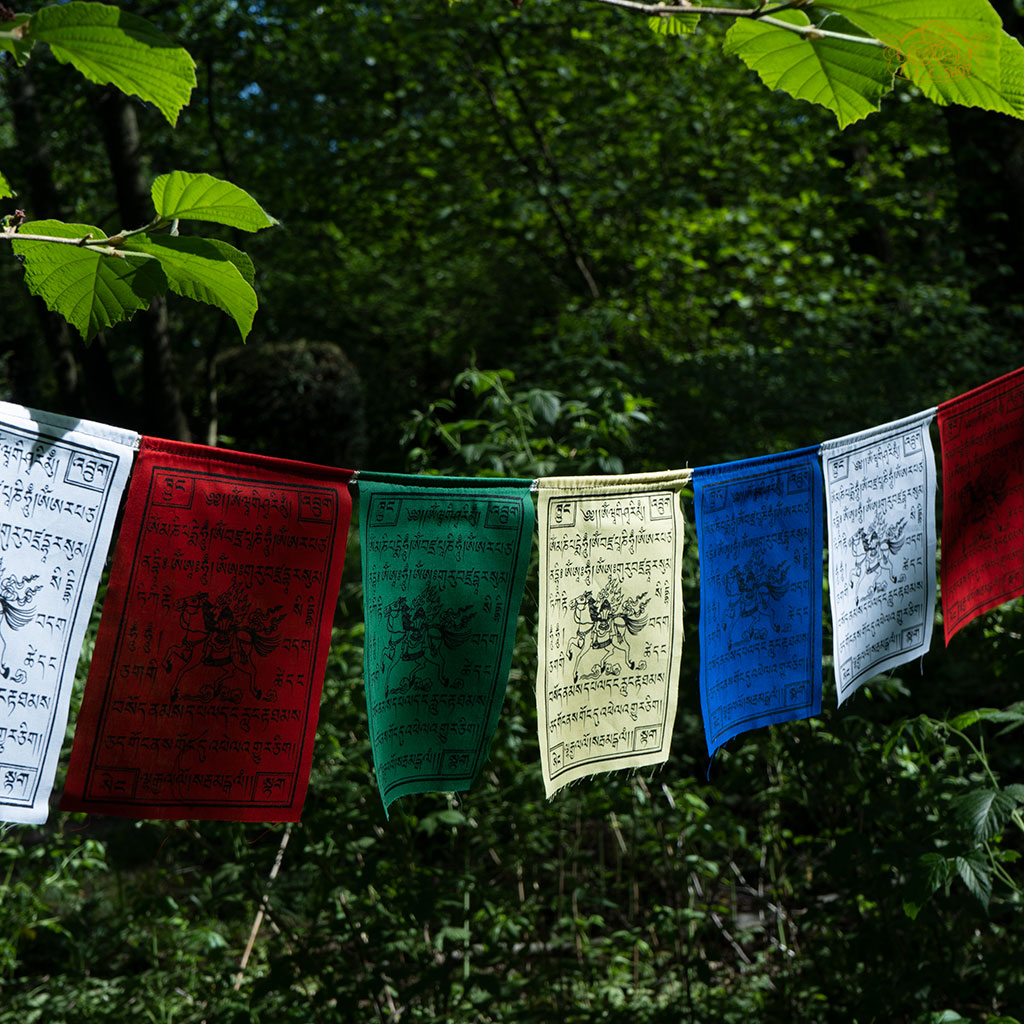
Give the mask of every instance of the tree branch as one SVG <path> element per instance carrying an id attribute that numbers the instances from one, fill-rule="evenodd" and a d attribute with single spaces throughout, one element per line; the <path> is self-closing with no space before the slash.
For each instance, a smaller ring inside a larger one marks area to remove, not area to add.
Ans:
<path id="1" fill-rule="evenodd" d="M 114 234 L 98 239 L 93 239 L 91 233 L 81 238 L 42 235 L 22 232 L 14 225 L 0 229 L 0 240 L 34 241 L 70 245 L 85 248 L 103 255 L 125 258 L 128 254 L 116 248 L 128 238 L 166 227 L 173 222 L 158 216 L 147 224 L 135 229 L 122 229 Z M 149 258 L 148 254 L 132 253 L 141 257 Z"/>
<path id="2" fill-rule="evenodd" d="M 694 5 L 684 2 L 676 4 L 640 2 L 642 0 L 592 0 L 595 2 L 656 16 L 667 16 L 675 14 L 691 14 L 759 19 L 765 15 L 785 9 L 809 6 L 814 0 L 794 0 L 777 6 L 769 10 L 765 10 L 765 4 L 761 3 L 757 8 L 731 8 Z"/>
<path id="3" fill-rule="evenodd" d="M 877 38 L 836 32 L 812 24 L 803 26 L 780 20 L 771 16 L 787 10 L 796 10 L 812 6 L 815 0 L 791 0 L 769 8 L 764 1 L 755 8 L 728 8 L 692 5 L 687 3 L 673 4 L 640 2 L 642 0 L 592 0 L 592 2 L 637 12 L 656 17 L 667 17 L 677 14 L 691 14 L 750 19 L 812 39 L 832 39 L 861 44 L 888 50 L 888 45 Z"/>
<path id="4" fill-rule="evenodd" d="M 118 242 L 131 235 L 138 234 L 146 229 L 140 229 L 93 241 L 90 235 L 80 238 L 73 238 L 23 233 L 14 228 L 0 229 L 0 240 L 15 241 L 29 241 L 69 245 L 90 250 L 105 256 L 124 258 L 130 256 L 148 259 L 153 258 L 151 254 L 138 252 L 128 253 L 116 248 L 112 243 Z"/>

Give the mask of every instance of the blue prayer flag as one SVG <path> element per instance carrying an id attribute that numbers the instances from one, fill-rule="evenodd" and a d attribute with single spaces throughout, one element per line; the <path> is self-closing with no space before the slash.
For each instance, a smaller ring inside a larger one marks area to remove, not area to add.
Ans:
<path id="1" fill-rule="evenodd" d="M 700 568 L 700 689 L 707 747 L 710 756 L 731 738 L 749 729 L 820 714 L 822 682 L 823 483 L 815 447 L 694 470 L 693 479 Z"/>

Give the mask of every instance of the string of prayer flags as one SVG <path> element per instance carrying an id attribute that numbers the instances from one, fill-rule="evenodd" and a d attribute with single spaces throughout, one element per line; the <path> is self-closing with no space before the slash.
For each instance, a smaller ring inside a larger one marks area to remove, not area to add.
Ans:
<path id="1" fill-rule="evenodd" d="M 700 695 L 709 757 L 732 737 L 757 727 L 817 715 L 821 710 L 822 584 L 822 480 L 816 447 L 693 470 L 700 571 Z"/>
<path id="2" fill-rule="evenodd" d="M 192 818 L 249 821 L 298 821 L 306 794 L 321 693 L 351 514 L 350 471 L 143 437 L 133 476 L 73 746 L 62 809 L 149 818 Z"/>
<path id="3" fill-rule="evenodd" d="M 937 412 L 943 463 L 942 602 L 946 645 L 964 625 L 980 614 L 1024 592 L 1024 395 L 1024 367 L 940 405 Z"/>
<path id="4" fill-rule="evenodd" d="M 821 448 L 826 494 L 829 556 L 829 584 L 833 631 L 833 653 L 839 705 L 867 679 L 925 654 L 931 643 L 936 591 L 935 462 L 928 428 L 935 409 L 911 417 L 824 443 Z"/>
<path id="5" fill-rule="evenodd" d="M 134 432 L 0 402 L 0 710 L 0 821 L 40 824 L 47 820 L 49 801 L 65 731 L 76 668 L 139 436 Z"/>
<path id="6" fill-rule="evenodd" d="M 681 587 L 684 530 L 679 491 L 690 482 L 691 470 L 615 476 L 543 478 L 538 481 L 539 584 L 538 669 L 536 692 L 539 736 L 544 786 L 548 797 L 575 780 L 600 772 L 659 764 L 667 760 L 676 710 L 683 635 Z"/>
<path id="7" fill-rule="evenodd" d="M 534 512 L 529 479 L 470 479 L 361 473 L 358 478 L 365 623 L 364 678 L 375 771 L 385 811 L 401 796 L 432 791 L 465 791 L 472 786 L 487 756 L 506 691 L 519 610 L 522 599 L 534 526 Z"/>

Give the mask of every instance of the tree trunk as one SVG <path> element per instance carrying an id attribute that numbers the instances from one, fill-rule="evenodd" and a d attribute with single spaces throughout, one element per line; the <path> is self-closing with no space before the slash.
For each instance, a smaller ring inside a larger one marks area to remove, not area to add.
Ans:
<path id="1" fill-rule="evenodd" d="M 8 69 L 5 78 L 18 150 L 25 158 L 23 181 L 18 184 L 24 188 L 28 220 L 62 219 L 61 205 L 46 141 L 48 134 L 42 127 L 30 66 L 16 70 Z M 65 320 L 49 310 L 41 299 L 34 297 L 33 303 L 45 344 L 49 352 L 62 413 L 81 417 L 85 410 L 78 367 L 75 357 L 71 330 Z M 43 388 L 35 345 L 20 345 L 13 353 L 13 375 L 18 399 L 30 405 L 38 404 Z"/>
<path id="2" fill-rule="evenodd" d="M 169 332 L 166 301 L 162 295 L 151 300 L 150 308 L 137 314 L 142 333 L 143 363 L 143 417 L 141 428 L 144 432 L 186 441 L 191 440 L 191 433 L 185 412 Z M 134 108 L 128 98 L 111 86 L 102 91 L 97 113 L 115 187 L 122 228 L 137 228 L 151 219 L 152 213 L 149 191 L 141 166 L 138 124 Z"/>

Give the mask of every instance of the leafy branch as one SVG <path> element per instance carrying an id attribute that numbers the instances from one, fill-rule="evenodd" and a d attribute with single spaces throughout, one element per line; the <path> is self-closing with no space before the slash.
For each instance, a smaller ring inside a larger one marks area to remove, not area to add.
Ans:
<path id="1" fill-rule="evenodd" d="M 879 110 L 881 97 L 893 89 L 898 78 L 911 82 L 933 103 L 972 106 L 1024 119 L 1024 46 L 1004 31 L 998 14 L 986 0 L 796 0 L 771 6 L 764 0 L 752 7 L 726 7 L 642 2 L 638 0 L 592 0 L 600 4 L 647 15 L 652 31 L 672 35 L 693 34 L 702 16 L 734 19 L 723 41 L 723 53 L 737 55 L 769 87 L 832 110 L 842 128 Z"/>
<path id="2" fill-rule="evenodd" d="M 1020 858 L 1018 852 L 1001 848 L 1004 830 L 1011 825 L 1024 834 L 1024 784 L 1016 782 L 1003 787 L 988 761 L 982 732 L 975 741 L 967 731 L 983 723 L 1003 724 L 1000 736 L 1024 725 L 1024 703 L 1017 703 L 1005 709 L 983 708 L 970 710 L 947 720 L 921 716 L 898 723 L 885 748 L 884 756 L 889 757 L 903 738 L 909 739 L 920 749 L 928 740 L 948 747 L 954 741 L 965 746 L 982 773 L 986 784 L 974 787 L 950 800 L 950 813 L 968 839 L 967 845 L 954 851 L 931 852 L 921 855 L 909 871 L 904 909 L 908 917 L 915 918 L 924 905 L 940 887 L 947 888 L 957 876 L 981 903 L 987 906 L 992 892 L 993 880 L 997 879 L 1012 892 L 1020 894 L 1023 889 L 1004 867 Z"/>
<path id="3" fill-rule="evenodd" d="M 276 223 L 246 191 L 209 175 L 175 171 L 155 179 L 151 192 L 156 215 L 145 225 L 109 234 L 92 225 L 48 220 L 30 221 L 21 210 L 2 219 L 0 238 L 9 242 L 24 267 L 27 287 L 89 340 L 99 331 L 146 309 L 154 296 L 168 291 L 218 307 L 233 318 L 244 340 L 249 333 L 257 307 L 252 263 L 244 253 L 220 240 L 177 235 L 178 221 L 206 221 L 253 233 Z M 171 43 L 147 21 L 108 5 L 76 1 L 42 9 L 31 15 L 13 13 L 0 5 L 0 52 L 7 52 L 18 66 L 27 62 L 37 42 L 46 44 L 59 62 L 71 64 L 89 80 L 107 85 L 155 104 L 172 126 L 189 99 L 196 82 L 194 61 L 184 49 Z M 0 199 L 16 195 L 0 173 Z"/>

